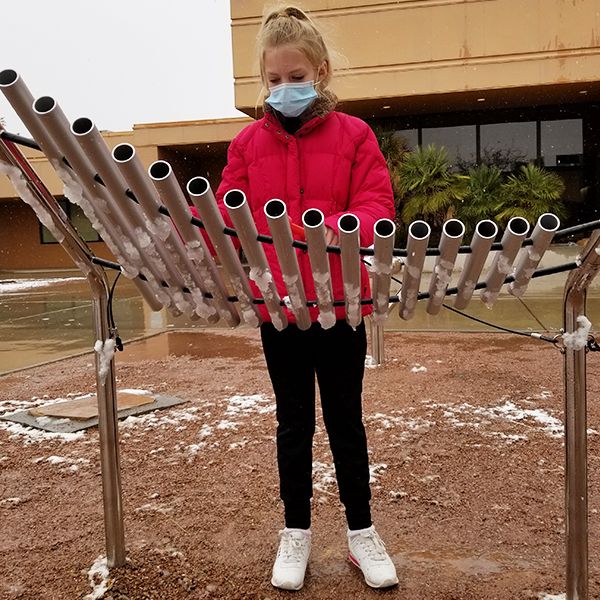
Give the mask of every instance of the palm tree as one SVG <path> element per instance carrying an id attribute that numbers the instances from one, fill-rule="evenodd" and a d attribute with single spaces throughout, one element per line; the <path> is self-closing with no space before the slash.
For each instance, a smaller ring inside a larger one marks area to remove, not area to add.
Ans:
<path id="1" fill-rule="evenodd" d="M 422 219 L 430 221 L 434 228 L 440 229 L 446 219 L 452 217 L 460 202 L 466 194 L 468 177 L 451 171 L 451 166 L 445 148 L 429 144 L 426 148 L 418 147 L 413 151 L 405 154 L 398 170 L 399 182 L 399 189 L 403 193 L 401 215 L 402 221 L 407 224 L 417 219 Z"/>
<path id="2" fill-rule="evenodd" d="M 510 175 L 504 184 L 499 200 L 495 208 L 495 219 L 501 223 L 505 223 L 514 216 L 521 216 L 525 218 L 531 223 L 535 223 L 538 217 L 545 212 L 552 212 L 562 219 L 566 216 L 567 210 L 565 205 L 561 198 L 565 188 L 563 181 L 558 175 L 545 169 L 530 163 L 521 166 L 517 174 Z"/>
<path id="3" fill-rule="evenodd" d="M 495 209 L 501 200 L 503 192 L 503 174 L 500 168 L 494 165 L 480 164 L 469 168 L 467 192 L 457 208 L 456 217 L 464 223 L 467 233 L 472 233 L 477 223 L 484 219 L 495 219 Z"/>
<path id="4" fill-rule="evenodd" d="M 399 176 L 398 171 L 403 158 L 410 150 L 407 140 L 403 137 L 393 130 L 384 130 L 380 127 L 375 127 L 374 131 L 379 143 L 380 149 L 387 163 L 395 199 L 397 206 L 402 195 L 400 187 Z"/>

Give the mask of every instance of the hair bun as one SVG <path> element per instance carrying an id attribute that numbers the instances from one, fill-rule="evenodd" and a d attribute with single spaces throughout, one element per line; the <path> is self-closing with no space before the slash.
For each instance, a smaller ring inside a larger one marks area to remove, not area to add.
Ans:
<path id="1" fill-rule="evenodd" d="M 288 7 L 283 11 L 285 15 L 289 17 L 293 17 L 299 20 L 308 20 L 307 16 L 303 11 L 296 7 L 291 6 L 289 7 Z"/>

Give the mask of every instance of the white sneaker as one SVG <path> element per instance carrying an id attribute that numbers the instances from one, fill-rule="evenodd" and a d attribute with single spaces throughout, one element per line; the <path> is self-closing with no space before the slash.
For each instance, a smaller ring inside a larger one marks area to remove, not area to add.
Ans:
<path id="1" fill-rule="evenodd" d="M 288 590 L 298 590 L 302 588 L 311 547 L 311 534 L 310 530 L 297 529 L 292 529 L 285 528 L 279 532 L 280 542 L 273 570 L 271 583 L 275 587 Z"/>
<path id="2" fill-rule="evenodd" d="M 386 588 L 397 584 L 398 580 L 395 567 L 387 552 L 383 543 L 373 526 L 366 529 L 353 531 L 348 531 L 349 559 L 353 564 L 360 568 L 368 585 L 374 588 Z"/>

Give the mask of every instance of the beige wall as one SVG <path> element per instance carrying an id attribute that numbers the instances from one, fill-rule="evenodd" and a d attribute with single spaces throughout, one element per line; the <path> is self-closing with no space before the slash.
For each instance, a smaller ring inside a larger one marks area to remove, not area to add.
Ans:
<path id="1" fill-rule="evenodd" d="M 368 112 L 377 115 L 387 111 L 401 113 L 414 110 L 411 98 L 438 98 L 441 110 L 448 94 L 456 107 L 456 94 L 465 93 L 462 109 L 477 101 L 487 90 L 543 88 L 557 84 L 563 85 L 562 94 L 570 92 L 572 102 L 589 81 L 594 84 L 587 92 L 597 94 L 600 69 L 600 5 L 598 0 L 419 0 L 306 0 L 303 4 L 323 25 L 334 45 L 346 59 L 345 69 L 338 71 L 333 87 L 340 98 L 352 112 L 360 113 L 361 102 L 368 106 Z M 231 0 L 236 106 L 251 115 L 260 88 L 256 59 L 252 50 L 264 3 L 257 0 Z"/>

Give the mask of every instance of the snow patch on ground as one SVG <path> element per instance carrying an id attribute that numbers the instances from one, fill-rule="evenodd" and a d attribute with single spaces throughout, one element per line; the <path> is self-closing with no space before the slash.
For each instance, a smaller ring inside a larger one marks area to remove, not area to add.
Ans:
<path id="1" fill-rule="evenodd" d="M 417 364 L 411 368 L 411 372 L 414 373 L 418 373 L 422 372 L 424 373 L 428 371 L 427 367 Z"/>
<path id="2" fill-rule="evenodd" d="M 92 588 L 92 592 L 84 597 L 84 600 L 98 600 L 104 597 L 105 594 L 109 589 L 111 582 L 109 578 L 109 570 L 108 570 L 106 557 L 100 557 L 97 558 L 88 572 L 88 579 Z"/>
<path id="3" fill-rule="evenodd" d="M 554 595 L 542 593 L 538 596 L 540 600 L 567 600 L 566 597 L 566 593 Z"/>
<path id="4" fill-rule="evenodd" d="M 0 281 L 0 295 L 4 293 L 18 292 L 25 291 L 37 288 L 50 286 L 59 283 L 74 281 L 81 281 L 85 279 L 82 277 L 71 277 L 67 278 L 30 279 L 20 279 L 16 281 Z"/>
<path id="5" fill-rule="evenodd" d="M 42 462 L 47 462 L 53 465 L 58 465 L 62 467 L 61 471 L 77 472 L 81 465 L 90 465 L 90 460 L 82 458 L 64 457 L 53 455 L 48 457 L 40 457 L 33 460 L 34 463 L 38 464 Z"/>

